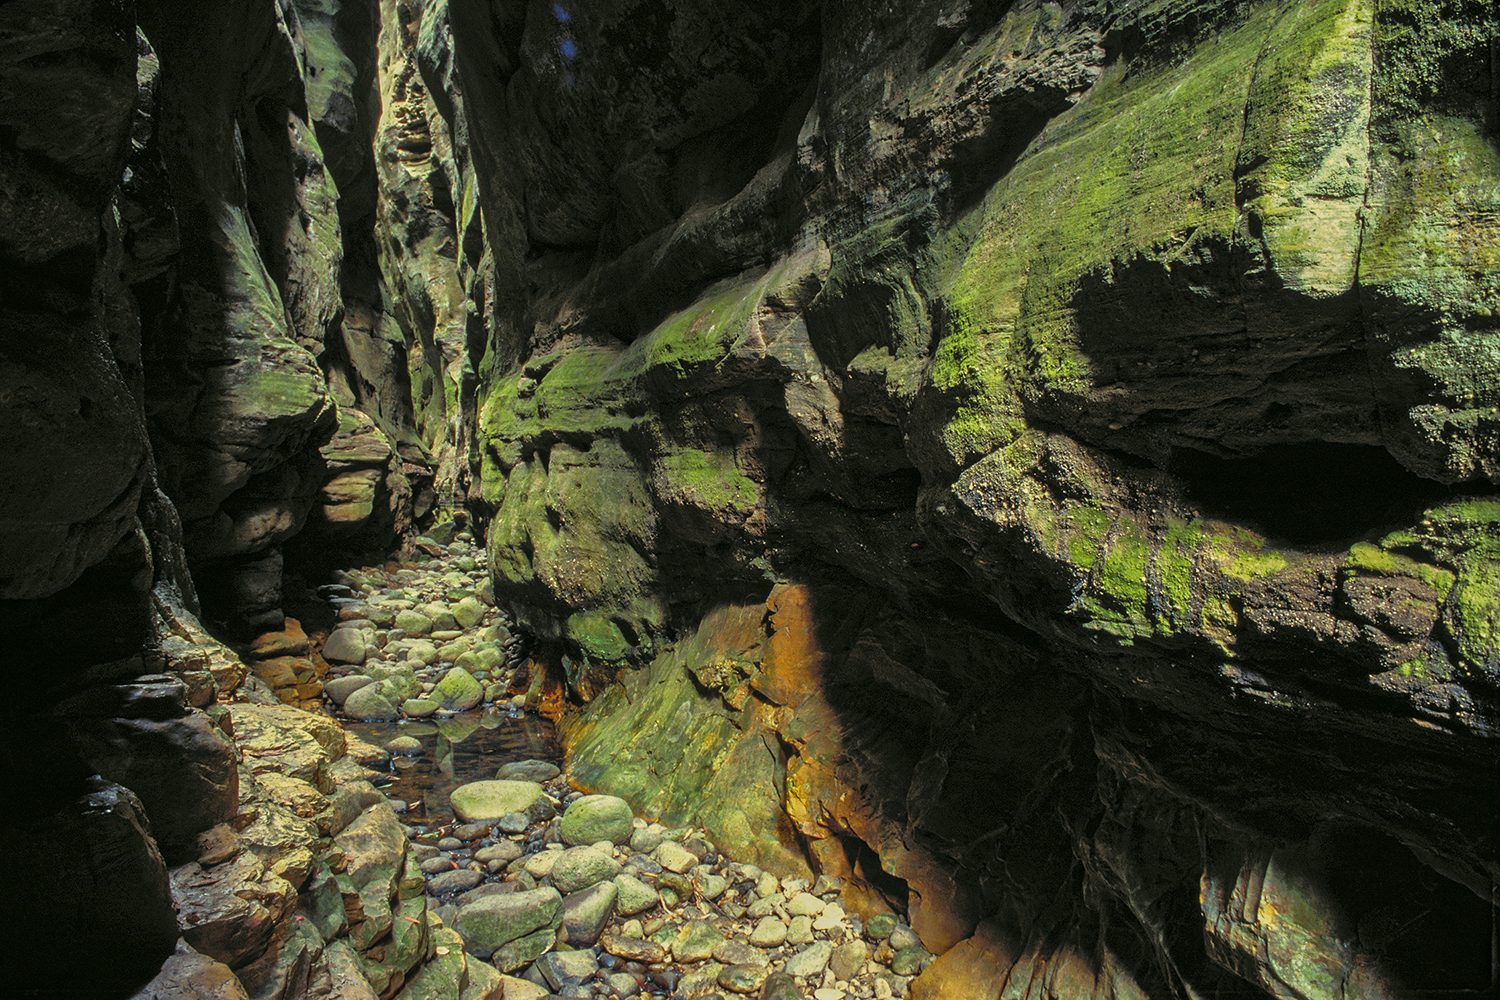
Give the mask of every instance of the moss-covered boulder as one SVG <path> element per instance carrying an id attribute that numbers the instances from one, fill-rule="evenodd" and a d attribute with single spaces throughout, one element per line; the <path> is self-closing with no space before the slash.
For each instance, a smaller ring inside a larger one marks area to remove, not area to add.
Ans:
<path id="1" fill-rule="evenodd" d="M 477 680 L 467 671 L 460 667 L 453 667 L 446 672 L 431 692 L 431 699 L 437 702 L 440 708 L 452 711 L 465 711 L 476 707 L 483 700 L 484 690 Z"/>
<path id="2" fill-rule="evenodd" d="M 593 847 L 575 847 L 563 851 L 551 870 L 550 878 L 558 890 L 566 894 L 574 893 L 611 880 L 620 873 L 620 866 L 611 856 Z"/>
<path id="3" fill-rule="evenodd" d="M 357 686 L 344 700 L 342 707 L 343 712 L 351 718 L 366 721 L 390 719 L 397 716 L 396 704 L 380 684 Z"/>
<path id="4" fill-rule="evenodd" d="M 607 795 L 586 795 L 575 800 L 565 809 L 560 828 L 560 835 L 565 843 L 573 845 L 589 845 L 603 841 L 621 844 L 628 842 L 633 829 L 634 817 L 629 804 L 618 797 Z"/>
<path id="5" fill-rule="evenodd" d="M 486 606 L 475 597 L 466 597 L 452 607 L 451 614 L 459 627 L 466 630 L 474 628 L 480 623 L 487 611 Z"/>

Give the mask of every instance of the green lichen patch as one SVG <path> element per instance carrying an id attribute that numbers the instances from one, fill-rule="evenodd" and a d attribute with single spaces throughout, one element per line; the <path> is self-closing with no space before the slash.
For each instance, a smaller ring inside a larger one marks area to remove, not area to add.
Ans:
<path id="1" fill-rule="evenodd" d="M 616 663 L 625 660 L 630 651 L 630 645 L 619 627 L 607 613 L 596 611 L 571 615 L 565 622 L 564 635 L 576 643 L 584 656 L 597 663 Z"/>
<path id="2" fill-rule="evenodd" d="M 1360 245 L 1360 221 L 1368 175 L 1371 78 L 1374 60 L 1374 0 L 1346 0 L 1337 2 L 1291 4 L 1274 25 L 1251 87 L 1240 156 L 1240 199 L 1278 273 L 1289 287 L 1317 296 L 1339 295 L 1352 287 Z"/>
<path id="3" fill-rule="evenodd" d="M 665 373 L 677 378 L 684 378 L 702 367 L 720 364 L 727 358 L 734 345 L 743 338 L 773 276 L 767 276 L 756 280 L 738 280 L 719 286 L 689 307 L 671 316 L 632 346 L 625 364 L 638 370 Z"/>
<path id="4" fill-rule="evenodd" d="M 1081 604 L 1089 611 L 1088 627 L 1111 634 L 1126 642 L 1153 632 L 1153 624 L 1148 613 L 1147 571 L 1151 555 L 1151 544 L 1130 519 L 1120 519 L 1096 562 Z"/>
<path id="5" fill-rule="evenodd" d="M 539 458 L 523 462 L 510 472 L 501 505 L 491 524 L 488 540 L 492 571 L 499 585 L 522 589 L 543 604 L 572 610 L 629 604 L 653 576 L 646 554 L 654 549 L 655 521 L 641 472 L 635 461 L 615 442 L 602 438 L 585 451 L 561 443 L 552 448 L 544 464 Z"/>
<path id="6" fill-rule="evenodd" d="M 1491 48 L 1500 37 L 1500 14 L 1489 0 L 1378 0 L 1377 40 L 1379 59 L 1376 87 L 1377 102 L 1386 118 L 1420 117 L 1432 106 L 1472 99 L 1462 82 L 1491 59 Z"/>
<path id="7" fill-rule="evenodd" d="M 1206 554 L 1226 577 L 1244 583 L 1271 576 L 1289 567 L 1287 554 L 1268 545 L 1265 539 L 1249 529 L 1241 527 L 1226 527 L 1205 536 Z"/>
<path id="8" fill-rule="evenodd" d="M 1419 580 L 1431 587 L 1440 600 L 1445 600 L 1454 582 L 1454 573 L 1443 567 L 1420 561 L 1376 545 L 1362 542 L 1351 547 L 1346 564 L 1349 570 L 1359 574 L 1386 577 L 1408 577 Z"/>
<path id="9" fill-rule="evenodd" d="M 1051 400 L 1051 405 L 1084 406 L 1096 379 L 1093 362 L 1080 347 L 1074 300 L 1084 279 L 1109 287 L 1121 270 L 1147 262 L 1169 274 L 1176 265 L 1203 266 L 1241 239 L 1237 182 L 1251 89 L 1268 51 L 1272 52 L 1251 121 L 1256 160 L 1270 158 L 1255 179 L 1262 214 L 1276 216 L 1274 242 L 1292 266 L 1293 282 L 1337 292 L 1350 284 L 1363 177 L 1359 161 L 1368 106 L 1360 88 L 1370 69 L 1368 0 L 1325 0 L 1314 4 L 1256 4 L 1241 24 L 1201 41 L 1184 61 L 1142 69 L 1111 68 L 1073 108 L 1053 119 L 1014 167 L 992 187 L 981 207 L 948 236 L 967 245 L 944 280 L 947 325 L 930 369 L 931 386 L 952 400 L 952 413 L 941 439 L 960 468 L 1013 438 L 1021 418 L 1018 398 Z M 1291 86 L 1300 101 L 1272 101 L 1270 91 Z"/>
<path id="10" fill-rule="evenodd" d="M 747 516 L 754 511 L 759 499 L 756 484 L 738 468 L 732 454 L 689 448 L 668 450 L 657 459 L 660 487 L 659 492 L 670 499 L 716 513 Z"/>
<path id="11" fill-rule="evenodd" d="M 712 677 L 712 664 L 721 664 L 729 673 L 743 673 L 764 656 L 764 604 L 718 606 L 705 614 L 696 628 L 639 670 L 629 672 L 568 722 L 570 774 L 581 787 L 626 798 L 638 813 L 674 826 L 703 824 L 718 845 L 734 856 L 784 874 L 805 871 L 805 863 L 777 837 L 786 834 L 782 805 L 783 767 L 774 749 L 778 742 L 758 728 L 747 709 L 731 709 L 717 689 L 701 687 L 696 670 Z"/>

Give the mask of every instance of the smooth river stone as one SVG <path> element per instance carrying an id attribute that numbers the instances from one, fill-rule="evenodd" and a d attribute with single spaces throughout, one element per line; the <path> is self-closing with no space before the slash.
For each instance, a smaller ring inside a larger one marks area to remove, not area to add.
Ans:
<path id="1" fill-rule="evenodd" d="M 513 813 L 522 813 L 533 821 L 549 818 L 555 811 L 540 785 L 534 782 L 507 780 L 485 780 L 460 786 L 451 793 L 450 801 L 456 815 L 462 822 L 481 822 L 494 821 Z"/>

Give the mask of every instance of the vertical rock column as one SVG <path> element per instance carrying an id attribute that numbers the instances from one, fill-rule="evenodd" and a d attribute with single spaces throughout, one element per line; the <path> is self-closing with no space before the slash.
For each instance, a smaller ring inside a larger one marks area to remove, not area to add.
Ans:
<path id="1" fill-rule="evenodd" d="M 278 5 L 219 3 L 183 8 L 151 0 L 141 5 L 141 24 L 161 56 L 161 139 L 183 239 L 175 288 L 146 345 L 148 413 L 166 488 L 182 511 L 187 547 L 210 614 L 238 626 L 276 626 L 280 620 L 281 543 L 301 527 L 322 479 L 317 447 L 333 432 L 337 417 L 324 378 L 312 354 L 337 314 L 339 250 L 333 192 L 302 106 L 297 48 Z"/>

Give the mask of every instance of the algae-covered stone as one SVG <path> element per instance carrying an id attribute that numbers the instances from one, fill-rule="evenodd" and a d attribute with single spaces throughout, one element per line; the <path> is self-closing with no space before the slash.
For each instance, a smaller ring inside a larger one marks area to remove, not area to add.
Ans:
<path id="1" fill-rule="evenodd" d="M 669 946 L 673 957 L 676 961 L 689 963 L 704 961 L 710 958 L 715 947 L 723 941 L 722 935 L 713 924 L 702 920 L 694 920 L 682 926 L 672 939 Z"/>
<path id="2" fill-rule="evenodd" d="M 678 874 L 686 873 L 699 863 L 697 856 L 674 841 L 667 840 L 661 843 L 655 853 L 657 862 L 668 871 Z"/>
<path id="3" fill-rule="evenodd" d="M 547 1000 L 551 995 L 550 990 L 527 980 L 503 974 L 500 978 L 501 986 L 501 997 L 505 1000 Z"/>
<path id="4" fill-rule="evenodd" d="M 562 852 L 550 873 L 553 884 L 563 893 L 572 893 L 612 879 L 619 873 L 620 866 L 612 857 L 593 847 L 575 847 Z"/>
<path id="5" fill-rule="evenodd" d="M 821 941 L 809 945 L 788 959 L 785 966 L 785 971 L 795 977 L 804 979 L 820 976 L 830 961 L 832 953 L 832 945 L 825 941 Z"/>
<path id="6" fill-rule="evenodd" d="M 708 998 L 717 993 L 717 978 L 724 968 L 720 963 L 706 960 L 686 973 L 678 983 L 678 992 L 685 998 Z"/>
<path id="7" fill-rule="evenodd" d="M 405 655 L 408 663 L 423 666 L 429 666 L 435 664 L 439 658 L 438 647 L 432 642 L 424 639 L 420 639 L 411 642 L 405 646 Z"/>
<path id="8" fill-rule="evenodd" d="M 455 667 L 445 673 L 432 692 L 432 697 L 442 708 L 452 711 L 466 711 L 478 705 L 483 700 L 483 689 L 473 676 L 461 668 Z"/>
<path id="9" fill-rule="evenodd" d="M 556 932 L 549 929 L 541 930 L 501 946 L 492 956 L 492 960 L 496 967 L 507 973 L 519 970 L 547 953 L 556 943 Z"/>
<path id="10" fill-rule="evenodd" d="M 504 993 L 503 975 L 490 964 L 482 962 L 470 962 L 466 966 L 468 977 L 459 1000 L 499 1000 L 504 997 L 514 1000 L 525 1000 L 525 995 L 520 993 Z"/>
<path id="11" fill-rule="evenodd" d="M 573 845 L 584 845 L 607 841 L 617 844 L 627 843 L 633 828 L 633 814 L 628 803 L 617 797 L 605 795 L 586 795 L 574 801 L 565 810 L 560 829 L 560 834 L 564 842 Z"/>
<path id="12" fill-rule="evenodd" d="M 363 675 L 349 675 L 328 680 L 324 682 L 324 692 L 337 704 L 342 706 L 353 692 L 376 683 L 374 678 Z"/>
<path id="13" fill-rule="evenodd" d="M 425 718 L 435 713 L 439 707 L 436 702 L 425 698 L 415 698 L 404 701 L 401 706 L 402 712 L 412 718 Z"/>
<path id="14" fill-rule="evenodd" d="M 534 821 L 550 817 L 554 811 L 541 786 L 533 782 L 506 780 L 486 780 L 463 785 L 451 792 L 450 801 L 457 817 L 464 822 L 494 821 L 513 813 L 521 813 Z"/>
<path id="15" fill-rule="evenodd" d="M 374 684 L 360 687 L 347 697 L 342 707 L 345 714 L 354 719 L 365 721 L 391 719 L 397 716 L 397 709 L 380 685 Z"/>
<path id="16" fill-rule="evenodd" d="M 902 949 L 893 956 L 891 963 L 892 971 L 900 975 L 914 975 L 921 970 L 924 964 L 930 957 L 929 953 L 919 945 Z"/>
<path id="17" fill-rule="evenodd" d="M 395 618 L 395 627 L 410 636 L 417 636 L 426 635 L 433 627 L 432 621 L 428 616 L 417 611 L 408 609 L 398 612 Z"/>
<path id="18" fill-rule="evenodd" d="M 613 882 L 600 882 L 590 887 L 567 895 L 563 902 L 562 938 L 573 947 L 592 947 L 615 912 L 618 889 Z"/>
<path id="19" fill-rule="evenodd" d="M 619 892 L 616 909 L 625 916 L 633 916 L 647 911 L 657 906 L 659 902 L 658 892 L 639 879 L 629 874 L 621 874 L 613 880 Z"/>
<path id="20" fill-rule="evenodd" d="M 452 616 L 459 627 L 466 630 L 476 627 L 482 619 L 486 611 L 486 606 L 474 597 L 466 597 L 451 608 Z"/>
<path id="21" fill-rule="evenodd" d="M 768 978 L 770 971 L 769 965 L 761 964 L 728 965 L 717 974 L 716 981 L 720 987 L 735 993 L 750 994 L 757 992 Z"/>
<path id="22" fill-rule="evenodd" d="M 486 958 L 503 946 L 543 930 L 547 931 L 548 940 L 542 951 L 550 947 L 552 942 L 551 931 L 560 925 L 562 914 L 562 897 L 554 888 L 544 887 L 535 890 L 484 896 L 462 905 L 454 920 L 454 927 L 463 936 L 469 951 Z"/>
<path id="23" fill-rule="evenodd" d="M 897 921 L 895 916 L 891 914 L 877 914 L 869 919 L 866 924 L 866 934 L 871 940 L 879 941 L 889 938 L 897 927 Z"/>
<path id="24" fill-rule="evenodd" d="M 545 956 L 537 962 L 537 970 L 548 984 L 555 990 L 561 991 L 580 984 L 594 976 L 600 966 L 591 951 L 576 951 L 556 952 Z"/>
<path id="25" fill-rule="evenodd" d="M 763 951 L 741 940 L 733 939 L 726 939 L 714 947 L 713 954 L 714 960 L 730 966 L 737 965 L 767 965 L 769 960 Z"/>
<path id="26" fill-rule="evenodd" d="M 466 665 L 458 662 L 463 657 L 468 655 L 471 648 L 471 644 L 468 639 L 460 638 L 442 644 L 437 649 L 437 657 L 439 661 L 453 663 L 469 669 Z"/>
<path id="27" fill-rule="evenodd" d="M 760 1000 L 804 1000 L 804 994 L 793 977 L 784 972 L 777 972 L 768 977 L 761 989 Z"/>
<path id="28" fill-rule="evenodd" d="M 396 703 L 418 696 L 421 686 L 412 667 L 406 664 L 369 664 L 364 672 L 380 682 L 381 690 L 387 700 Z"/>
<path id="29" fill-rule="evenodd" d="M 464 942 L 458 934 L 447 928 L 437 928 L 433 933 L 434 955 L 410 977 L 399 995 L 402 1000 L 460 1000 L 468 975 L 469 964 L 464 955 Z"/>
<path id="30" fill-rule="evenodd" d="M 393 756 L 412 756 L 421 753 L 421 742 L 412 736 L 399 736 L 392 739 L 385 744 L 384 749 Z"/>
<path id="31" fill-rule="evenodd" d="M 851 981 L 862 972 L 869 958 L 869 947 L 865 942 L 855 939 L 843 943 L 835 947 L 830 958 L 830 967 L 837 979 Z"/>

